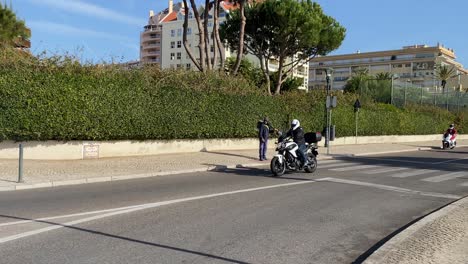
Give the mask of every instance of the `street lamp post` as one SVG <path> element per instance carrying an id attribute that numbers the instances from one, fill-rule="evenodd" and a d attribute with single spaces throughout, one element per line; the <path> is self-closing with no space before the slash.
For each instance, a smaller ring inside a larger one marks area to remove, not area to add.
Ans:
<path id="1" fill-rule="evenodd" d="M 325 147 L 327 147 L 327 155 L 329 155 L 330 135 L 330 109 L 326 102 L 326 130 Z M 332 76 L 333 70 L 332 68 L 327 68 L 323 70 L 325 70 L 326 78 L 326 92 L 327 100 L 328 100 L 330 93 L 331 86 L 330 85 L 330 80 Z"/>

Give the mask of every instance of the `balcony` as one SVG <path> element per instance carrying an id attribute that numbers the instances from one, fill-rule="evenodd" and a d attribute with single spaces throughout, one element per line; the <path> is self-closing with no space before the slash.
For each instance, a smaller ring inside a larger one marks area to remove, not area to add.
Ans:
<path id="1" fill-rule="evenodd" d="M 142 35 L 141 40 L 142 42 L 146 42 L 151 41 L 159 40 L 161 39 L 161 35 L 157 34 L 159 35 Z"/>
<path id="2" fill-rule="evenodd" d="M 152 56 L 160 56 L 161 54 L 161 52 L 159 51 L 148 51 L 140 53 L 143 54 L 141 55 L 145 57 Z"/>
<path id="3" fill-rule="evenodd" d="M 156 43 L 154 44 L 144 44 L 143 47 L 144 50 L 153 49 L 159 50 L 161 49 L 161 45 L 160 43 Z"/>

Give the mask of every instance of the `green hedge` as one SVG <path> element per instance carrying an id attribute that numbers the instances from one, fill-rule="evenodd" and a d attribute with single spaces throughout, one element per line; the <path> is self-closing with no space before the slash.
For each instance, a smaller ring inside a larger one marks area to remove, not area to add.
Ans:
<path id="1" fill-rule="evenodd" d="M 298 118 L 306 129 L 320 131 L 324 126 L 324 94 L 319 92 L 313 93 L 287 93 L 281 96 L 268 96 L 245 80 L 216 73 L 205 74 L 182 71 L 162 71 L 152 68 L 128 70 L 113 66 L 82 66 L 72 61 L 47 59 L 43 60 L 30 59 L 10 60 L 3 58 L 0 62 L 0 140 L 115 140 L 128 139 L 133 140 L 160 139 L 246 138 L 256 136 L 256 121 L 267 114 L 275 126 L 285 129 L 291 119 Z M 442 133 L 449 123 L 458 122 L 460 131 L 468 131 L 468 124 L 462 112 L 456 116 L 441 109 L 413 107 L 398 109 L 392 106 L 370 102 L 364 102 L 359 117 L 360 135 L 394 135 Z M 353 111 L 354 95 L 341 95 L 339 97 L 339 107 L 332 112 L 333 122 L 337 127 L 337 137 L 354 135 L 355 115 Z"/>

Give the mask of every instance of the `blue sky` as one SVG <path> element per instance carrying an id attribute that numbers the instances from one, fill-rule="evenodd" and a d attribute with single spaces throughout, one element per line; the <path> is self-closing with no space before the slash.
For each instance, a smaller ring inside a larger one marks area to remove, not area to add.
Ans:
<path id="1" fill-rule="evenodd" d="M 167 7 L 168 1 L 164 0 L 12 0 L 13 8 L 17 14 L 32 30 L 32 51 L 37 54 L 45 50 L 50 54 L 67 52 L 95 62 L 114 60 L 120 62 L 135 60 L 139 58 L 139 33 L 147 21 L 149 10 L 159 11 Z M 332 54 L 354 53 L 358 50 L 362 52 L 397 49 L 407 45 L 422 44 L 435 45 L 439 42 L 445 46 L 454 49 L 459 61 L 468 69 L 468 19 L 465 15 L 468 9 L 468 1 L 462 0 L 318 0 L 325 12 L 338 20 L 347 30 L 347 36 L 341 47 Z"/>

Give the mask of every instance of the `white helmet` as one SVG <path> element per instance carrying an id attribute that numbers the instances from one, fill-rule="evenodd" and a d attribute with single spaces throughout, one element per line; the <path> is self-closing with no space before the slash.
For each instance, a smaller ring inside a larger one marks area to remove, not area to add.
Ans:
<path id="1" fill-rule="evenodd" d="M 300 127 L 300 123 L 299 120 L 295 119 L 293 121 L 292 119 L 291 125 L 291 129 L 294 130 L 295 130 Z"/>

